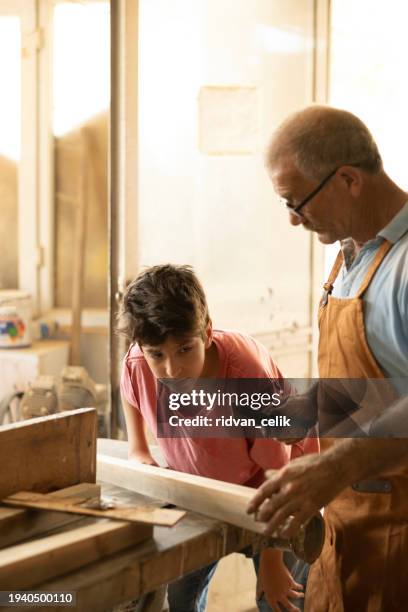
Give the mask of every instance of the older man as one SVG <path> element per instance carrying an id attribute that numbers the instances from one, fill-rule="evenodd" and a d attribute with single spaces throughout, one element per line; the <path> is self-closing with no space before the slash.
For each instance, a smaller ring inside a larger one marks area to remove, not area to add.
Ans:
<path id="1" fill-rule="evenodd" d="M 291 224 L 316 232 L 321 242 L 329 244 L 352 237 L 355 247 L 346 261 L 340 251 L 324 289 L 319 311 L 319 374 L 321 378 L 354 379 L 392 379 L 408 377 L 408 195 L 391 180 L 384 171 L 381 158 L 372 136 L 365 125 L 351 113 L 325 106 L 311 106 L 289 117 L 275 132 L 267 154 L 267 167 L 274 189 L 287 208 Z M 311 570 L 306 597 L 306 609 L 315 612 L 389 612 L 408 608 L 408 591 L 405 578 L 405 567 L 408 556 L 408 488 L 408 443 L 406 439 L 350 439 L 341 440 L 322 439 L 322 455 L 297 459 L 281 470 L 259 490 L 249 507 L 251 513 L 260 507 L 259 519 L 269 521 L 267 531 L 271 532 L 290 516 L 294 517 L 286 533 L 292 533 L 320 507 L 325 506 L 326 538 L 322 554 Z M 399 414 L 408 403 L 403 399 L 398 408 Z M 393 380 L 383 388 L 393 388 Z"/>

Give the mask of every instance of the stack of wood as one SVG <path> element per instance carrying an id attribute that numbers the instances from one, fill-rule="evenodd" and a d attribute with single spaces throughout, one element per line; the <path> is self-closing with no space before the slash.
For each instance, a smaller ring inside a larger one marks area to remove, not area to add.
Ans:
<path id="1" fill-rule="evenodd" d="M 43 583 L 106 557 L 152 537 L 154 524 L 172 526 L 184 515 L 183 511 L 132 507 L 124 508 L 101 504 L 100 487 L 95 483 L 96 469 L 96 412 L 91 409 L 82 409 L 0 427 L 0 497 L 3 501 L 0 506 L 0 591 L 39 589 Z"/>

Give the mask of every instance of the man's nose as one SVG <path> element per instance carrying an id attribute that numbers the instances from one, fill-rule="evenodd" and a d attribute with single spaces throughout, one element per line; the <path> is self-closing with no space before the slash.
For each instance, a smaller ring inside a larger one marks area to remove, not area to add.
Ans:
<path id="1" fill-rule="evenodd" d="M 293 213 L 289 212 L 289 219 L 290 223 L 294 226 L 297 226 L 304 223 L 304 219 L 298 215 Z"/>

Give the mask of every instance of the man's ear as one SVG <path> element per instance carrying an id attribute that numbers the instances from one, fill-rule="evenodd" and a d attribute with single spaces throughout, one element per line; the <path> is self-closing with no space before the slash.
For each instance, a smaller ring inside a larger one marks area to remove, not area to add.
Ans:
<path id="1" fill-rule="evenodd" d="M 205 347 L 206 349 L 210 348 L 211 345 L 213 341 L 213 332 L 212 323 L 211 319 L 210 319 L 207 324 L 204 333 L 204 341 Z"/>
<path id="2" fill-rule="evenodd" d="M 339 168 L 338 172 L 338 176 L 343 180 L 350 194 L 354 197 L 358 197 L 361 192 L 364 180 L 364 175 L 360 168 L 348 165 L 346 165 Z"/>

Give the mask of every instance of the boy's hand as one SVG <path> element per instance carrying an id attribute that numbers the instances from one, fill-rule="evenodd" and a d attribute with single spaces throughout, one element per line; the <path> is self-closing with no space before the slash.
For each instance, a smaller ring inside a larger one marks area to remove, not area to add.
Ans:
<path id="1" fill-rule="evenodd" d="M 133 461 L 147 465 L 151 465 L 154 466 L 159 467 L 158 464 L 150 454 L 151 453 L 139 451 L 132 454 L 131 459 Z"/>
<path id="2" fill-rule="evenodd" d="M 298 612 L 299 608 L 289 601 L 289 598 L 296 599 L 304 597 L 303 586 L 295 581 L 283 562 L 283 555 L 282 551 L 268 548 L 264 550 L 261 554 L 257 585 L 257 598 L 260 598 L 263 594 L 270 607 L 274 610 L 279 610 L 281 605 L 289 612 Z"/>

